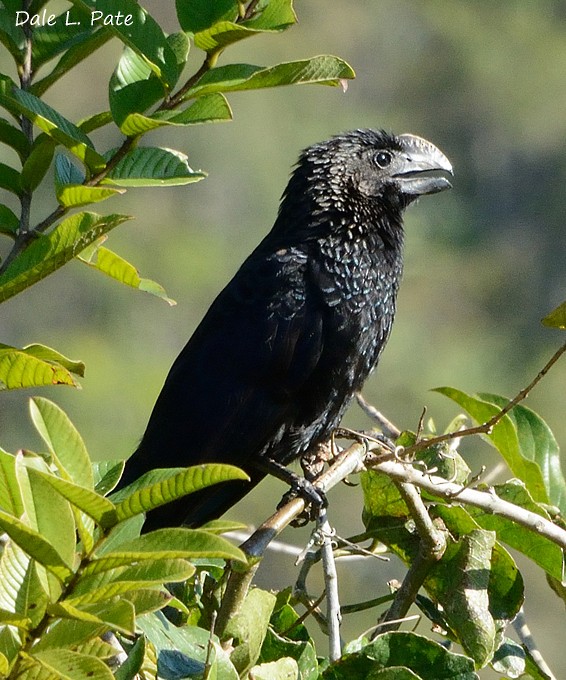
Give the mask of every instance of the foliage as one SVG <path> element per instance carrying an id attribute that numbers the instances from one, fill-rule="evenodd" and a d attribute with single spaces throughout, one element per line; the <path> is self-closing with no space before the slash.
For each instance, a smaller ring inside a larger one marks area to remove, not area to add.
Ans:
<path id="1" fill-rule="evenodd" d="M 184 185 L 205 179 L 206 172 L 192 169 L 184 152 L 143 144 L 146 135 L 159 127 L 181 128 L 231 120 L 232 112 L 224 93 L 303 83 L 334 85 L 354 76 L 352 69 L 340 59 L 326 55 L 266 67 L 249 64 L 216 65 L 222 52 L 234 43 L 255 35 L 281 32 L 297 21 L 291 0 L 243 3 L 233 0 L 219 3 L 217 10 L 210 10 L 208 0 L 177 4 L 179 31 L 167 36 L 149 13 L 132 0 L 109 3 L 99 0 L 73 2 L 73 7 L 56 15 L 51 20 L 31 18 L 50 16 L 51 6 L 6 1 L 1 4 L 0 41 L 10 53 L 20 80 L 19 85 L 7 74 L 0 74 L 0 104 L 8 117 L 0 119 L 0 140 L 16 153 L 20 169 L 2 164 L 0 185 L 20 202 L 19 215 L 8 205 L 0 205 L 0 234 L 14 242 L 0 269 L 0 302 L 13 297 L 74 258 L 118 281 L 173 303 L 158 283 L 141 277 L 130 263 L 103 245 L 109 231 L 130 217 L 121 214 L 103 215 L 81 209 L 125 192 L 128 188 Z M 109 111 L 95 113 L 75 124 L 42 99 L 49 89 L 92 52 L 105 46 L 112 37 L 124 43 L 124 51 L 109 81 Z M 2 345 L 0 357 L 0 386 L 9 388 L 59 384 L 76 385 L 70 360 L 41 345 L 20 349 Z M 53 196 L 55 208 L 35 225 L 29 220 L 33 194 L 46 179 L 51 168 L 54 176 Z M 97 149 L 90 133 L 113 124 L 125 136 L 119 147 L 108 150 Z M 191 44 L 205 53 L 201 68 L 184 80 Z M 40 133 L 34 136 L 33 125 Z"/>
<path id="2" fill-rule="evenodd" d="M 339 660 L 323 659 L 297 610 L 306 600 L 298 591 L 273 593 L 252 587 L 217 636 L 213 626 L 227 575 L 248 569 L 247 555 L 219 535 L 235 526 L 220 521 L 200 530 L 177 528 L 141 534 L 144 512 L 220 481 L 245 478 L 235 467 L 217 465 L 152 472 L 126 490 L 112 494 L 121 473 L 122 463 L 91 463 L 83 439 L 62 410 L 50 400 L 34 397 L 30 402 L 31 419 L 45 450 L 0 451 L 0 527 L 6 538 L 0 558 L 0 675 L 12 678 L 294 678 L 473 679 L 486 666 L 506 677 L 548 678 L 527 647 L 508 638 L 507 628 L 520 611 L 524 597 L 524 580 L 508 547 L 526 556 L 545 573 L 553 590 L 562 598 L 563 549 L 537 526 L 536 517 L 564 528 L 566 485 L 560 466 L 558 444 L 544 420 L 518 402 L 481 434 L 498 451 L 514 478 L 489 488 L 489 495 L 508 502 L 525 517 L 536 518 L 532 526 L 423 489 L 426 512 L 446 542 L 442 551 L 422 568 L 423 538 L 414 512 L 397 481 L 371 466 L 362 475 L 364 531 L 353 543 L 370 540 L 370 551 L 387 549 L 408 565 L 407 584 L 420 567 L 418 592 L 412 600 L 433 630 L 432 634 L 386 629 L 372 637 L 368 632 L 347 643 Z M 292 0 L 177 0 L 178 31 L 167 36 L 153 17 L 133 0 L 76 0 L 49 25 L 16 26 L 17 11 L 41 12 L 49 2 L 0 1 L 0 40 L 12 58 L 20 81 L 0 73 L 0 104 L 7 118 L 0 118 L 0 142 L 12 150 L 18 167 L 0 166 L 0 186 L 15 200 L 0 206 L 0 234 L 13 245 L 0 268 L 0 301 L 8 300 L 73 260 L 173 304 L 163 288 L 105 245 L 110 231 L 129 218 L 121 214 L 100 214 L 84 209 L 135 188 L 186 185 L 205 179 L 207 173 L 192 168 L 184 151 L 144 144 L 151 132 L 231 120 L 227 93 L 302 83 L 341 85 L 354 74 L 343 60 L 327 55 L 264 66 L 241 63 L 218 64 L 225 50 L 248 37 L 281 33 L 296 22 Z M 109 109 L 74 123 L 44 100 L 44 95 L 74 67 L 113 38 L 123 42 L 123 53 L 109 81 Z M 40 343 L 20 348 L 0 344 L 0 386 L 4 390 L 62 384 L 78 386 L 85 366 Z M 455 434 L 436 442 L 434 431 L 400 434 L 397 453 L 416 451 L 416 458 L 404 461 L 452 482 L 481 489 L 457 451 Z M 453 387 L 438 388 L 480 425 L 498 417 L 508 400 L 493 394 L 469 395 Z M 33 194 L 53 176 L 52 210 L 33 225 L 30 218 Z M 111 125 L 122 135 L 116 149 L 97 149 L 92 133 Z M 546 326 L 565 329 L 565 302 L 543 319 Z M 187 77 L 190 50 L 202 52 L 202 65 Z M 373 608 L 398 596 L 390 594 L 359 604 L 355 609 Z M 91 23 L 92 11 L 113 19 Z M 134 17 L 131 25 L 116 20 L 118 13 Z"/>

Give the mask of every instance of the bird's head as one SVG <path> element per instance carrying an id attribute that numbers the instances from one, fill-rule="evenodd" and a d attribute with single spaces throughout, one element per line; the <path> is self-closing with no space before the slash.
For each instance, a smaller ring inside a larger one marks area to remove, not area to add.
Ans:
<path id="1" fill-rule="evenodd" d="M 405 205 L 422 195 L 436 193 L 452 187 L 445 174 L 452 174 L 452 165 L 446 156 L 429 141 L 411 134 L 393 135 L 381 130 L 364 129 L 349 132 L 312 146 L 305 150 L 302 159 L 312 168 L 315 187 L 323 173 L 328 179 L 334 194 L 355 198 L 356 193 L 362 198 L 385 198 L 393 194 L 397 194 Z"/>
<path id="2" fill-rule="evenodd" d="M 396 224 L 400 221 L 402 211 L 421 195 L 436 193 L 452 187 L 445 175 L 452 174 L 452 165 L 446 156 L 429 141 L 411 134 L 393 135 L 382 130 L 360 129 L 341 134 L 311 146 L 303 151 L 284 195 L 280 213 L 279 227 L 285 227 L 300 220 L 309 224 L 311 237 L 317 232 L 316 226 L 345 223 L 342 218 L 357 217 L 359 222 L 372 221 L 373 213 L 379 222 L 383 212 Z"/>

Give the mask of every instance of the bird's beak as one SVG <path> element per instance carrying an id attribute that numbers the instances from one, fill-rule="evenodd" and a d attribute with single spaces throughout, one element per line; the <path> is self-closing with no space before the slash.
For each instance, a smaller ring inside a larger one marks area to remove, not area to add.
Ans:
<path id="1" fill-rule="evenodd" d="M 448 179 L 441 175 L 437 174 L 439 171 L 453 175 L 452 165 L 446 156 L 435 146 L 430 142 L 420 137 L 410 134 L 403 134 L 398 137 L 403 149 L 399 167 L 394 176 L 399 183 L 404 194 L 414 196 L 436 193 L 452 187 Z"/>

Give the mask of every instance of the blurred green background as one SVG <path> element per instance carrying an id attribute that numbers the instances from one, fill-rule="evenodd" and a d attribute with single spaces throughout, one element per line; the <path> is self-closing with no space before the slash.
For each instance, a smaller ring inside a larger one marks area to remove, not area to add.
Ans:
<path id="1" fill-rule="evenodd" d="M 265 65 L 329 52 L 348 60 L 358 75 L 346 91 L 312 85 L 229 95 L 235 120 L 231 123 L 152 133 L 146 141 L 188 152 L 191 166 L 209 171 L 207 180 L 187 187 L 131 191 L 100 206 L 100 211 L 130 213 L 136 218 L 110 235 L 109 246 L 139 267 L 141 275 L 158 280 L 179 304 L 172 308 L 156 298 L 126 289 L 76 262 L 1 306 L 0 341 L 18 346 L 39 341 L 87 364 L 81 391 L 58 387 L 40 391 L 67 410 L 95 459 L 125 457 L 135 448 L 169 366 L 218 292 L 271 225 L 291 167 L 302 147 L 338 132 L 364 126 L 419 134 L 433 141 L 449 156 L 455 168 L 454 191 L 424 200 L 406 214 L 406 265 L 394 331 L 379 367 L 366 386 L 365 395 L 402 428 L 415 428 L 424 405 L 440 429 L 458 412 L 445 399 L 427 390 L 446 383 L 467 391 L 487 391 L 512 396 L 531 380 L 564 338 L 539 324 L 542 317 L 566 298 L 566 5 L 558 0 L 444 1 L 296 0 L 299 24 L 281 35 L 257 37 L 228 49 L 221 63 L 240 61 Z M 114 40 L 51 90 L 46 100 L 72 120 L 107 107 L 107 82 L 121 50 Z M 529 575 L 526 609 L 540 645 L 559 677 L 565 677 L 563 606 L 546 588 L 542 574 Z M 566 442 L 565 394 L 566 364 L 559 364 L 526 402 L 546 419 L 561 444 Z M 29 425 L 25 391 L 0 398 L 0 445 L 9 450 L 40 446 Z M 359 597 L 358 580 L 381 594 L 388 579 L 400 576 L 399 567 L 363 564 L 349 568 L 342 587 L 345 603 Z M 357 490 L 343 489 L 331 493 L 331 519 L 343 535 L 360 531 Z M 257 523 L 270 512 L 283 487 L 269 480 L 233 511 L 231 516 Z M 265 585 L 287 585 L 291 562 L 277 555 L 259 574 Z M 144 4 L 168 32 L 177 30 L 173 2 L 146 0 Z M 492 469 L 497 457 L 488 447 L 476 443 L 462 447 L 474 471 L 484 462 Z M 54 208 L 50 177 L 34 201 L 34 216 L 40 220 Z M 118 132 L 101 131 L 93 137 L 103 150 L 119 143 Z M 356 406 L 347 415 L 347 425 L 368 427 L 367 420 Z M 1 51 L 0 70 L 13 75 L 6 53 Z M 286 540 L 300 542 L 303 534 L 286 532 Z M 0 148 L 0 161 L 14 162 L 12 155 Z M 193 69 L 199 66 L 203 55 L 194 50 Z M 345 637 L 362 629 L 346 624 Z"/>

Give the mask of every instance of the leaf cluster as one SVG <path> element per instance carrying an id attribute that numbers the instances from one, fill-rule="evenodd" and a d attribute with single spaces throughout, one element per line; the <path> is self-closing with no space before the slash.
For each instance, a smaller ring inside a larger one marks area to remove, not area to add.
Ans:
<path id="1" fill-rule="evenodd" d="M 12 197 L 0 206 L 0 235 L 13 243 L 0 268 L 0 303 L 15 296 L 74 259 L 126 285 L 174 303 L 159 284 L 141 276 L 133 265 L 104 245 L 110 231 L 131 217 L 123 214 L 101 214 L 85 209 L 135 188 L 175 186 L 201 181 L 207 173 L 190 167 L 185 151 L 146 144 L 147 135 L 158 128 L 176 129 L 231 120 L 233 114 L 225 93 L 297 84 L 339 85 L 355 75 L 349 65 L 335 56 L 323 55 L 267 66 L 237 63 L 220 64 L 221 55 L 233 44 L 255 35 L 280 33 L 297 22 L 292 0 L 266 0 L 243 3 L 237 0 L 176 2 L 178 30 L 167 35 L 150 13 L 134 0 L 73 0 L 71 8 L 63 11 L 54 2 L 0 1 L 0 41 L 10 55 L 20 82 L 0 72 L 0 105 L 6 116 L 0 118 L 0 143 L 12 150 L 16 165 L 0 164 L 0 187 Z M 111 39 L 123 43 L 123 52 L 108 83 L 108 111 L 92 112 L 85 120 L 75 122 L 43 99 L 50 89 L 92 53 L 105 47 Z M 37 345 L 21 349 L 2 345 L 0 351 L 0 389 L 58 384 L 77 385 L 75 364 L 52 349 Z M 53 207 L 34 225 L 30 217 L 34 192 L 52 176 Z M 107 126 L 115 128 L 123 140 L 116 148 L 98 148 L 93 133 Z M 190 74 L 188 60 L 191 49 L 202 53 L 202 66 Z M 48 16 L 53 10 L 55 19 L 30 25 L 21 23 L 21 16 Z M 118 15 L 132 17 L 128 23 L 116 21 Z M 19 211 L 13 210 L 13 202 L 19 203 Z"/>
<path id="2" fill-rule="evenodd" d="M 120 633 L 126 640 L 134 638 L 137 618 L 168 606 L 175 600 L 164 584 L 187 581 L 195 575 L 195 559 L 246 561 L 242 552 L 215 532 L 181 528 L 156 531 L 140 536 L 144 512 L 212 484 L 232 479 L 246 479 L 244 474 L 232 466 L 212 465 L 168 471 L 167 475 L 142 479 L 131 489 L 109 498 L 124 465 L 120 462 L 91 465 L 83 440 L 65 414 L 51 401 L 37 397 L 30 402 L 32 420 L 47 449 L 39 454 L 24 450 L 15 455 L 0 450 L 0 527 L 7 537 L 0 559 L 0 672 L 4 676 L 15 677 L 69 677 L 114 678 L 106 662 L 118 653 L 108 643 L 108 632 Z"/>

